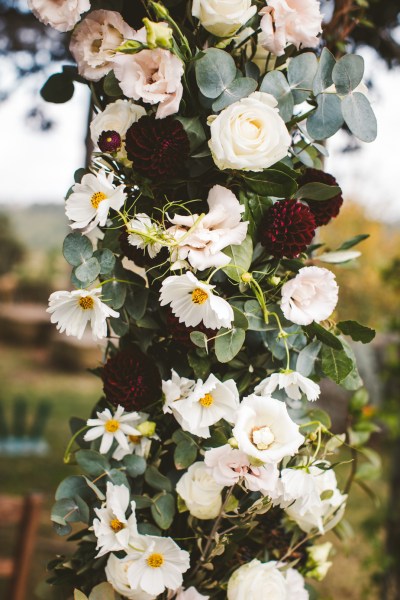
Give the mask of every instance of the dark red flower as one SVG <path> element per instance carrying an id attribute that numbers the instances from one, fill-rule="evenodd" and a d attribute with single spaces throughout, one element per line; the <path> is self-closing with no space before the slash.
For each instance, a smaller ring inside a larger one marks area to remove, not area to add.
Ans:
<path id="1" fill-rule="evenodd" d="M 122 405 L 127 411 L 138 410 L 145 410 L 146 407 L 158 400 L 161 396 L 161 378 L 158 370 L 153 361 L 145 355 L 137 348 L 133 346 L 131 348 L 122 350 L 118 352 L 113 356 L 109 358 L 102 369 L 101 376 L 103 383 L 103 389 L 107 400 L 115 406 Z"/>
<path id="2" fill-rule="evenodd" d="M 151 179 L 175 177 L 181 174 L 190 151 L 189 139 L 181 123 L 172 117 L 167 117 L 163 119 L 156 119 L 152 116 L 143 116 L 127 130 L 125 143 L 128 157 L 133 163 L 133 168 L 140 174 Z"/>
<path id="3" fill-rule="evenodd" d="M 266 248 L 267 252 L 277 258 L 294 258 L 304 251 L 311 242 L 314 236 L 316 226 L 314 217 L 309 207 L 293 199 L 286 199 L 275 203 L 268 211 L 265 216 L 260 228 L 260 240 L 262 245 Z"/>
<path id="4" fill-rule="evenodd" d="M 99 137 L 98 141 L 98 145 L 101 151 L 107 153 L 115 152 L 120 149 L 121 145 L 121 137 L 119 133 L 115 131 L 103 131 Z"/>
<path id="5" fill-rule="evenodd" d="M 145 254 L 143 250 L 136 247 L 132 245 L 128 242 L 128 232 L 124 229 L 120 234 L 118 239 L 122 254 L 126 257 L 131 260 L 139 267 L 143 267 L 145 264 Z"/>
<path id="6" fill-rule="evenodd" d="M 316 226 L 326 225 L 330 220 L 338 215 L 343 202 L 343 198 L 341 193 L 328 200 L 322 201 L 303 199 L 309 206 L 315 218 Z M 338 185 L 336 178 L 333 176 L 320 170 L 314 169 L 307 169 L 299 181 L 299 185 L 302 186 L 308 183 L 323 183 L 329 185 Z"/>
<path id="7" fill-rule="evenodd" d="M 207 328 L 201 323 L 195 327 L 188 327 L 183 323 L 181 323 L 177 317 L 169 310 L 166 316 L 166 325 L 168 334 L 172 337 L 174 343 L 178 344 L 187 348 L 193 348 L 193 343 L 190 338 L 190 332 L 199 331 L 203 333 L 208 337 L 212 337 L 215 335 L 215 331 Z"/>

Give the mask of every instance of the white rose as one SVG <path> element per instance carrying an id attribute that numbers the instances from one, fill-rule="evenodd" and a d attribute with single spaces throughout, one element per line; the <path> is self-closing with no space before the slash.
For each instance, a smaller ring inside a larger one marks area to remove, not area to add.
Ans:
<path id="1" fill-rule="evenodd" d="M 263 463 L 278 464 L 284 457 L 294 455 L 304 441 L 304 437 L 299 432 L 299 427 L 290 417 L 285 403 L 267 396 L 250 395 L 241 402 L 236 419 L 236 424 L 233 430 L 233 435 L 237 441 L 239 449 L 248 455 L 259 460 Z"/>
<path id="2" fill-rule="evenodd" d="M 52 0 L 28 0 L 28 6 L 36 18 L 41 22 L 52 27 L 61 32 L 70 31 L 80 19 L 80 15 L 90 9 L 90 4 L 89 0 L 60 0 L 56 2 Z"/>
<path id="3" fill-rule="evenodd" d="M 192 11 L 192 15 L 197 18 L 205 29 L 214 35 L 221 37 L 230 37 L 248 21 L 256 13 L 257 7 L 252 5 L 251 0 L 193 0 Z"/>
<path id="4" fill-rule="evenodd" d="M 113 62 L 115 55 L 115 50 L 127 39 L 133 39 L 136 33 L 123 19 L 119 13 L 115 11 L 103 10 L 95 10 L 82 20 L 75 29 L 72 35 L 70 45 L 70 50 L 78 66 L 78 70 L 80 75 L 91 81 L 98 81 L 110 71 L 113 67 Z"/>
<path id="5" fill-rule="evenodd" d="M 309 593 L 305 588 L 305 584 L 303 576 L 296 570 L 292 568 L 288 568 L 284 573 L 286 581 L 287 587 L 287 593 L 286 600 L 309 600 Z"/>
<path id="6" fill-rule="evenodd" d="M 208 469 L 203 462 L 197 462 L 190 466 L 187 472 L 181 477 L 176 486 L 177 492 L 184 501 L 190 513 L 196 518 L 205 520 L 216 518 L 220 511 L 222 504 L 221 492 L 223 487 L 215 482 Z"/>
<path id="7" fill-rule="evenodd" d="M 227 600 L 238 600 L 262 598 L 268 598 L 268 600 L 288 600 L 287 589 L 287 583 L 283 574 L 279 571 L 274 562 L 262 563 L 256 559 L 243 565 L 234 571 L 228 582 L 227 596 Z"/>
<path id="8" fill-rule="evenodd" d="M 91 138 L 95 146 L 101 134 L 106 131 L 116 131 L 123 139 L 127 131 L 133 123 L 136 122 L 147 113 L 143 107 L 128 101 L 120 99 L 106 106 L 105 110 L 96 115 L 91 122 L 90 126 Z"/>
<path id="9" fill-rule="evenodd" d="M 249 171 L 261 171 L 273 165 L 285 157 L 291 144 L 291 138 L 284 122 L 279 113 L 276 100 L 272 95 L 261 92 L 254 92 L 250 96 L 232 104 L 222 111 L 218 116 L 210 118 L 211 128 L 211 137 L 209 144 L 214 161 L 219 169 L 237 169 Z"/>
<path id="10" fill-rule="evenodd" d="M 133 589 L 129 584 L 127 572 L 133 561 L 128 561 L 125 559 L 120 559 L 112 553 L 110 555 L 105 568 L 105 573 L 108 581 L 117 593 L 130 600 L 153 600 L 156 596 L 147 593 L 141 590 Z"/>
<path id="11" fill-rule="evenodd" d="M 329 318 L 336 306 L 338 299 L 338 286 L 333 273 L 326 269 L 313 266 L 311 267 L 304 267 L 300 269 L 296 277 L 284 284 L 281 291 L 282 297 L 281 304 L 281 308 L 285 318 L 299 325 L 310 325 L 313 321 L 319 322 Z"/>

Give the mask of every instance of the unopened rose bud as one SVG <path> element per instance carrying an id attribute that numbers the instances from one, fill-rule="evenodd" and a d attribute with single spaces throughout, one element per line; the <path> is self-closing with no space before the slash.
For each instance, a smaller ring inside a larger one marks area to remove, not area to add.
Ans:
<path id="1" fill-rule="evenodd" d="M 160 23 L 151 21 L 147 18 L 144 18 L 143 21 L 146 29 L 147 39 L 147 44 L 149 48 L 153 49 L 159 47 L 159 48 L 170 49 L 172 46 L 172 41 L 173 33 L 171 28 L 165 23 Z"/>
<path id="2" fill-rule="evenodd" d="M 156 423 L 151 421 L 146 421 L 144 422 L 139 424 L 136 428 L 144 437 L 152 437 L 155 433 L 156 427 Z"/>

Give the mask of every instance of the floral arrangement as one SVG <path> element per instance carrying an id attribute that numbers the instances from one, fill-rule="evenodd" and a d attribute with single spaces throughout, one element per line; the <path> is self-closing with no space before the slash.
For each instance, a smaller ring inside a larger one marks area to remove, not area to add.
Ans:
<path id="1" fill-rule="evenodd" d="M 57 102 L 70 99 L 76 81 L 88 83 L 92 93 L 93 117 L 89 128 L 94 150 L 88 167 L 77 172 L 64 206 L 72 231 L 65 239 L 63 253 L 71 267 L 74 290 L 52 293 L 48 310 L 59 331 L 81 338 L 87 327 L 98 341 L 106 337 L 104 363 L 93 372 L 102 379 L 104 393 L 89 419 L 71 418 L 72 435 L 64 461 L 78 466 L 82 474 L 68 476 L 58 487 L 51 518 L 59 535 L 70 535 L 74 522 L 85 524 L 69 538 L 77 544 L 72 558 L 58 557 L 50 565 L 54 598 L 147 600 L 158 598 L 181 600 L 267 598 L 271 600 L 311 599 L 311 579 L 321 580 L 329 567 L 330 542 L 317 543 L 318 538 L 334 528 L 339 532 L 352 480 L 361 480 L 377 457 L 364 446 L 375 426 L 363 408 L 368 402 L 348 339 L 369 343 L 375 332 L 353 321 L 337 322 L 333 316 L 339 297 L 335 275 L 324 265 L 346 263 L 360 256 L 354 248 L 366 235 L 340 242 L 337 249 L 324 248 L 323 229 L 339 212 L 344 199 L 336 179 L 323 171 L 324 141 L 345 125 L 359 140 L 372 141 L 376 134 L 376 123 L 363 82 L 364 63 L 358 55 L 333 56 L 323 43 L 321 7 L 317 0 L 165 0 L 165 4 L 145 0 L 132 6 L 118 1 L 91 4 L 88 0 L 28 0 L 38 19 L 60 31 L 71 31 L 70 52 L 78 64 L 52 76 L 41 91 L 44 98 Z M 329 415 L 313 404 L 320 396 L 319 380 L 325 376 L 353 392 L 347 432 L 332 433 Z M 352 464 L 341 459 L 339 447 L 351 448 Z"/>

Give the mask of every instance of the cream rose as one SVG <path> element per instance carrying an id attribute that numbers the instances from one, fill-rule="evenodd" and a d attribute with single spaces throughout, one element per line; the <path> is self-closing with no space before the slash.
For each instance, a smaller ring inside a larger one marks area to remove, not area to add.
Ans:
<path id="1" fill-rule="evenodd" d="M 296 277 L 284 284 L 281 291 L 282 296 L 281 305 L 282 312 L 287 319 L 298 325 L 310 325 L 313 321 L 319 322 L 329 318 L 336 306 L 338 299 L 338 286 L 333 273 L 326 269 L 313 266 L 311 267 L 304 267 L 300 269 Z"/>
<path id="2" fill-rule="evenodd" d="M 133 39 L 136 33 L 129 25 L 125 23 L 121 16 L 118 12 L 105 10 L 98 10 L 92 12 L 77 26 L 72 35 L 70 45 L 70 50 L 77 63 L 79 74 L 91 81 L 98 81 L 112 69 L 116 49 L 127 39 Z"/>
<path id="3" fill-rule="evenodd" d="M 87 12 L 90 8 L 90 4 L 89 0 L 28 0 L 28 6 L 38 20 L 46 25 L 48 25 L 61 32 L 70 31 L 80 19 L 81 14 Z"/>
<path id="4" fill-rule="evenodd" d="M 114 72 L 126 97 L 136 100 L 140 99 L 147 103 L 154 104 L 159 104 L 155 118 L 164 118 L 178 112 L 183 92 L 183 87 L 181 81 L 184 71 L 184 63 L 168 50 L 157 48 L 152 50 L 146 49 L 132 55 L 121 55 L 116 57 L 114 63 Z"/>
<path id="5" fill-rule="evenodd" d="M 144 108 L 129 101 L 119 99 L 107 106 L 104 111 L 97 114 L 91 122 L 90 127 L 91 138 L 94 145 L 96 145 L 101 134 L 106 131 L 116 131 L 123 139 L 127 131 L 131 125 L 139 120 L 146 112 Z"/>
<path id="6" fill-rule="evenodd" d="M 294 569 L 287 569 L 279 570 L 276 562 L 274 561 L 263 563 L 256 559 L 239 567 L 231 576 L 228 583 L 227 596 L 227 600 L 242 600 L 245 598 L 268 598 L 268 600 L 308 600 L 309 595 L 304 586 L 304 578 Z"/>
<path id="7" fill-rule="evenodd" d="M 181 477 L 176 486 L 177 492 L 184 501 L 191 515 L 199 519 L 205 520 L 217 518 L 222 505 L 222 501 L 221 492 L 224 486 L 217 484 L 211 475 L 206 465 L 202 462 L 197 462 L 190 466 L 187 472 Z"/>
<path id="8" fill-rule="evenodd" d="M 249 171 L 263 171 L 285 157 L 291 144 L 291 138 L 285 124 L 278 111 L 276 99 L 272 95 L 261 92 L 254 92 L 248 97 L 242 99 L 223 110 L 218 116 L 210 118 L 211 128 L 211 137 L 209 144 L 214 161 L 219 169 L 237 169 Z"/>
<path id="9" fill-rule="evenodd" d="M 192 11 L 192 15 L 197 18 L 205 29 L 214 35 L 221 37 L 229 37 L 236 33 L 256 12 L 256 6 L 252 6 L 251 0 L 193 0 Z"/>

